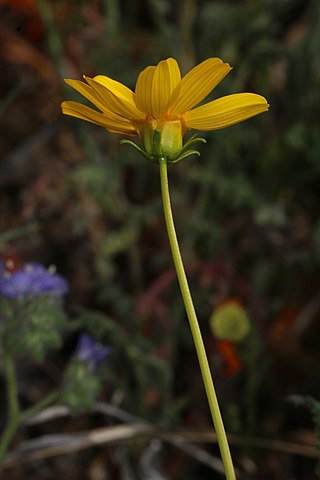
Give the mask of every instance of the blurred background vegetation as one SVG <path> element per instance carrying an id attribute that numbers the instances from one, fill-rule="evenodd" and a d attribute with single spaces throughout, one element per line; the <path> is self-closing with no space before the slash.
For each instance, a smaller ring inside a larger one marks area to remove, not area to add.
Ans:
<path id="1" fill-rule="evenodd" d="M 65 305 L 70 317 L 70 330 L 64 332 L 64 346 L 59 352 L 50 352 L 40 370 L 29 360 L 19 367 L 23 379 L 20 395 L 28 405 L 61 380 L 63 366 L 73 352 L 79 332 L 85 330 L 113 349 L 105 367 L 105 380 L 100 399 L 166 429 L 207 430 L 211 424 L 195 354 L 175 276 L 163 220 L 157 167 L 148 163 L 119 142 L 120 138 L 98 127 L 61 115 L 60 104 L 63 99 L 83 100 L 63 83 L 63 79 L 105 74 L 133 88 L 140 70 L 170 56 L 176 57 L 184 73 L 205 58 L 218 56 L 235 67 L 209 98 L 246 91 L 264 94 L 271 106 L 269 113 L 224 130 L 204 134 L 208 143 L 201 147 L 201 158 L 191 157 L 170 168 L 172 198 L 178 233 L 227 428 L 233 436 L 231 446 L 240 479 L 283 479 L 311 480 L 316 477 L 315 426 L 310 409 L 289 399 L 295 395 L 319 400 L 320 322 L 320 157 L 320 4 L 318 0 L 94 0 L 0 0 L 0 153 L 0 255 L 52 264 L 68 279 L 72 288 Z M 223 478 L 197 458 L 165 444 L 154 458 L 162 477 L 141 468 L 149 442 L 103 447 L 72 455 L 18 465 L 8 470 L 11 478 L 50 479 L 62 477 L 80 479 L 186 479 Z M 250 334 L 241 342 L 216 339 L 209 325 L 213 311 L 231 303 L 245 309 L 250 321 Z M 83 429 L 113 424 L 114 419 L 96 414 L 77 417 L 22 432 L 20 440 L 42 433 Z M 310 445 L 309 454 L 279 447 L 278 440 Z M 205 451 L 219 455 L 215 445 L 201 444 Z M 267 448 L 259 448 L 257 438 L 269 440 Z"/>

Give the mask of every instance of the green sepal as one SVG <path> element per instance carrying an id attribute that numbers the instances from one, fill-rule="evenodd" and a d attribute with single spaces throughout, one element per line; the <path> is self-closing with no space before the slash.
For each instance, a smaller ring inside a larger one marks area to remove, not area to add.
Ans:
<path id="1" fill-rule="evenodd" d="M 125 139 L 121 140 L 120 139 L 120 144 L 126 144 L 132 147 L 142 155 L 147 160 L 153 163 L 158 163 L 157 158 L 149 156 L 146 152 L 139 147 L 135 142 Z"/>
<path id="2" fill-rule="evenodd" d="M 206 140 L 203 138 L 197 136 L 197 134 L 195 134 L 189 138 L 185 143 L 182 148 L 180 154 L 187 149 L 193 145 L 200 142 L 201 143 L 206 143 Z"/>
<path id="3" fill-rule="evenodd" d="M 160 156 L 164 156 L 161 153 L 161 133 L 157 128 L 154 132 L 153 141 L 153 151 L 155 154 L 153 158 L 159 158 Z"/>
<path id="4" fill-rule="evenodd" d="M 171 160 L 169 158 L 168 163 L 176 163 L 181 160 L 191 155 L 195 155 L 200 156 L 200 152 L 196 150 L 192 149 L 188 149 L 193 145 L 197 143 L 206 143 L 206 139 L 197 136 L 197 133 L 189 138 L 183 146 L 179 153 L 179 155 Z"/>
<path id="5" fill-rule="evenodd" d="M 183 149 L 182 148 L 180 155 L 176 158 L 172 160 L 168 160 L 168 163 L 176 163 L 185 158 L 191 155 L 195 155 L 200 156 L 200 152 L 196 150 L 191 150 L 183 151 Z"/>
<path id="6" fill-rule="evenodd" d="M 132 147 L 144 157 L 144 158 L 153 163 L 159 164 L 160 157 L 164 157 L 161 153 L 161 133 L 158 129 L 154 131 L 153 146 L 153 151 L 157 153 L 156 155 L 150 155 L 148 154 L 134 142 L 126 139 L 121 140 L 119 144 L 126 144 Z M 178 156 L 171 159 L 167 158 L 167 163 L 176 163 L 181 160 L 191 155 L 195 155 L 200 156 L 200 152 L 189 148 L 193 145 L 197 143 L 206 143 L 206 139 L 199 137 L 195 134 L 188 139 L 179 152 Z"/>

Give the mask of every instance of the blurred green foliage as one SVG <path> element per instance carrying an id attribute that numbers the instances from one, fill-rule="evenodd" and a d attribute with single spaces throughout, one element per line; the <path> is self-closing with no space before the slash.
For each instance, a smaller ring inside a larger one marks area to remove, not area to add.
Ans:
<path id="1" fill-rule="evenodd" d="M 65 313 L 61 310 L 60 300 L 43 295 L 38 298 L 14 300 L 4 298 L 0 295 L 0 301 L 1 323 L 0 327 L 1 345 L 0 350 L 1 358 L 5 351 L 18 361 L 29 357 L 38 363 L 42 362 L 48 351 L 61 347 L 62 342 L 60 333 L 61 329 L 66 327 L 67 319 Z"/>

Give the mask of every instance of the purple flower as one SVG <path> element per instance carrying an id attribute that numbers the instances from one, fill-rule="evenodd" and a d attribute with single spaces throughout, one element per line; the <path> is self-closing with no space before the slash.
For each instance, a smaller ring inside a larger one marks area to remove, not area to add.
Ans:
<path id="1" fill-rule="evenodd" d="M 88 362 L 92 370 L 96 369 L 99 365 L 107 356 L 111 351 L 110 347 L 98 343 L 89 335 L 84 333 L 80 336 L 76 352 L 76 358 L 82 361 Z"/>
<path id="2" fill-rule="evenodd" d="M 37 263 L 27 263 L 19 270 L 12 272 L 5 272 L 2 265 L 0 269 L 0 294 L 6 297 L 15 299 L 23 297 L 28 297 L 44 295 L 50 295 L 58 297 L 61 297 L 67 293 L 69 289 L 67 281 L 61 276 Z"/>

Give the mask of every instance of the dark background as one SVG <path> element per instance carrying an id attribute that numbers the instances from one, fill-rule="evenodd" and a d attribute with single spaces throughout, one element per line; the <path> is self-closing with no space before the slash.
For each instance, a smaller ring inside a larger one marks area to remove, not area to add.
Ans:
<path id="1" fill-rule="evenodd" d="M 320 224 L 319 182 L 320 178 L 320 3 L 316 0 L 179 1 L 151 0 L 79 0 L 0 0 L 0 253 L 5 258 L 54 264 L 71 284 L 66 306 L 71 322 L 80 315 L 87 329 L 113 348 L 100 398 L 165 429 L 209 430 L 211 423 L 198 367 L 173 268 L 163 220 L 157 167 L 119 143 L 120 138 L 94 126 L 61 114 L 60 102 L 68 99 L 83 100 L 63 83 L 63 79 L 105 74 L 133 88 L 141 69 L 173 55 L 184 73 L 205 58 L 218 56 L 235 67 L 209 98 L 246 91 L 264 94 L 271 106 L 268 113 L 224 130 L 202 134 L 207 140 L 199 157 L 191 157 L 169 168 L 175 221 L 216 384 L 227 431 L 234 435 L 231 446 L 240 479 L 315 480 L 316 454 L 293 454 L 288 445 L 280 449 L 277 440 L 316 446 L 315 426 L 311 410 L 290 400 L 292 395 L 319 398 Z M 88 449 L 83 452 L 18 464 L 5 471 L 3 478 L 36 480 L 66 478 L 97 480 L 147 478 L 140 463 L 151 442 L 146 441 Z M 50 353 L 42 366 L 27 361 L 20 367 L 22 400 L 28 405 L 52 384 L 59 384 L 65 364 L 74 349 L 78 329 L 65 330 L 62 350 Z M 251 321 L 251 334 L 241 343 L 222 342 L 213 337 L 208 320 L 216 307 L 235 300 L 244 307 Z M 190 479 L 223 478 L 218 473 L 172 446 L 164 444 L 154 461 L 165 479 Z M 75 431 L 110 425 L 115 421 L 99 414 L 87 413 L 20 431 L 15 443 L 47 433 Z M 202 443 L 200 447 L 219 456 L 216 447 Z M 257 438 L 270 441 L 265 449 L 258 446 Z"/>

